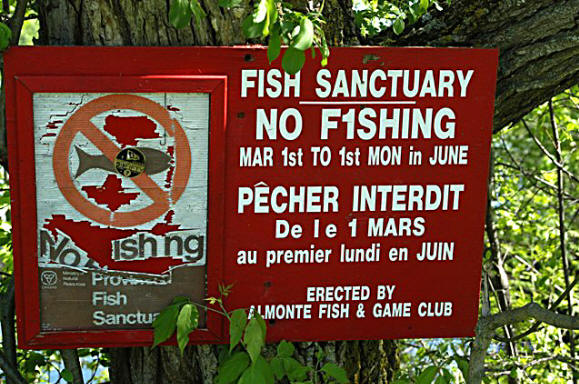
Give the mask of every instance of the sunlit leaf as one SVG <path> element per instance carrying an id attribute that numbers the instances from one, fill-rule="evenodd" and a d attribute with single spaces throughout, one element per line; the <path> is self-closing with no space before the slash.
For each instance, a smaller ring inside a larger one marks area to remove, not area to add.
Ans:
<path id="1" fill-rule="evenodd" d="M 193 14 L 191 9 L 190 0 L 172 0 L 169 11 L 169 21 L 175 28 L 180 29 L 185 27 L 189 25 Z"/>
<path id="2" fill-rule="evenodd" d="M 294 38 L 292 42 L 291 47 L 303 51 L 309 49 L 312 45 L 314 37 L 314 27 L 312 21 L 307 18 L 308 17 L 303 17 L 300 22 L 299 28 L 299 32 Z"/>
<path id="3" fill-rule="evenodd" d="M 176 322 L 177 332 L 177 340 L 179 348 L 182 354 L 184 350 L 189 341 L 189 335 L 192 331 L 196 329 L 198 325 L 199 313 L 197 307 L 193 304 L 190 303 L 183 305 L 180 311 Z"/>

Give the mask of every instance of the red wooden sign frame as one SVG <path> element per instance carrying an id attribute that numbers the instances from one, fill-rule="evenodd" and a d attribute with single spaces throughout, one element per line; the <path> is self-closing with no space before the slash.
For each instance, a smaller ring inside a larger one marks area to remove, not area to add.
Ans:
<path id="1" fill-rule="evenodd" d="M 226 104 L 227 78 L 222 76 L 130 76 L 124 77 L 96 76 L 19 76 L 14 78 L 15 97 L 7 97 L 7 110 L 15 112 L 12 116 L 18 116 L 18 129 L 14 129 L 13 120 L 8 118 L 10 128 L 9 147 L 11 158 L 12 217 L 15 236 L 13 240 L 14 254 L 21 256 L 14 259 L 15 275 L 27 277 L 18 279 L 16 289 L 17 294 L 16 309 L 18 315 L 19 345 L 23 348 L 60 348 L 72 344 L 78 347 L 98 345 L 105 347 L 129 345 L 152 345 L 152 330 L 112 330 L 40 332 L 40 313 L 37 244 L 36 232 L 37 222 L 36 213 L 34 147 L 29 144 L 33 142 L 33 112 L 32 99 L 34 93 L 51 92 L 135 93 L 140 92 L 187 92 L 208 93 L 210 97 L 210 128 L 211 132 L 210 141 L 209 178 L 208 251 L 212 255 L 208 263 L 207 294 L 211 296 L 219 296 L 218 285 L 223 279 L 223 228 L 220 224 L 223 218 L 224 202 L 223 196 L 224 184 L 224 140 L 226 121 Z M 224 338 L 224 317 L 212 312 L 207 312 L 207 329 L 201 329 L 191 335 L 191 342 L 219 342 Z M 27 188 L 21 187 L 25 179 Z"/>

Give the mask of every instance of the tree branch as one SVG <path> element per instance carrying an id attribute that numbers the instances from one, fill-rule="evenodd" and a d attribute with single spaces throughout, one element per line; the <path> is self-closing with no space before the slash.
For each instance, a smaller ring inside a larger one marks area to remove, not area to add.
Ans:
<path id="1" fill-rule="evenodd" d="M 16 369 L 8 360 L 4 354 L 0 350 L 0 367 L 6 375 L 9 381 L 8 382 L 12 382 L 18 384 L 26 384 L 26 382 L 19 372 Z"/>
<path id="2" fill-rule="evenodd" d="M 526 331 L 510 339 L 501 337 L 496 335 L 493 337 L 497 340 L 501 342 L 513 342 L 523 338 L 536 331 L 537 331 L 542 323 L 537 321 L 533 326 Z M 550 310 L 552 310 L 558 306 L 567 296 L 567 295 L 574 287 L 577 283 L 579 278 L 576 277 L 572 283 L 568 286 L 564 292 L 562 292 L 555 302 L 550 306 Z"/>
<path id="3" fill-rule="evenodd" d="M 25 16 L 26 10 L 28 4 L 28 0 L 17 0 L 15 11 L 9 23 L 10 28 L 12 33 L 11 45 L 18 45 Z"/>
<path id="4" fill-rule="evenodd" d="M 523 370 L 526 370 L 533 367 L 537 365 L 543 364 L 552 361 L 557 361 L 568 364 L 572 369 L 577 371 L 577 367 L 573 363 L 579 362 L 579 360 L 564 356 L 547 356 L 533 360 L 525 364 L 513 363 L 514 366 Z M 512 371 L 502 368 L 500 369 L 490 369 L 487 371 L 492 371 L 495 377 L 510 375 Z"/>
<path id="5" fill-rule="evenodd" d="M 65 368 L 72 373 L 73 377 L 73 384 L 84 384 L 78 353 L 76 349 L 60 349 L 61 356 L 63 360 Z"/>
<path id="6" fill-rule="evenodd" d="M 484 374 L 484 362 L 486 354 L 494 333 L 497 328 L 523 321 L 530 319 L 534 319 L 556 327 L 575 330 L 579 328 L 579 317 L 566 315 L 547 310 L 535 303 L 531 303 L 519 308 L 506 311 L 493 315 L 480 318 L 477 326 L 476 337 L 472 347 L 470 358 L 468 384 L 481 384 Z"/>
<path id="7" fill-rule="evenodd" d="M 515 309 L 498 313 L 482 319 L 483 321 L 483 327 L 487 327 L 490 329 L 494 329 L 498 327 L 524 321 L 532 318 L 550 325 L 560 328 L 575 330 L 579 329 L 579 316 L 569 316 L 545 309 L 536 303 L 530 303 L 522 307 Z"/>

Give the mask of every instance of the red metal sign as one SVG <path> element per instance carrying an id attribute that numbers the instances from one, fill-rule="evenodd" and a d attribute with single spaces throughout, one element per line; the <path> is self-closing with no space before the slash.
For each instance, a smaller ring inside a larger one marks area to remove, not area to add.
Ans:
<path id="1" fill-rule="evenodd" d="M 260 312 L 269 323 L 268 340 L 334 340 L 468 336 L 474 333 L 478 310 L 484 216 L 497 61 L 497 50 L 414 48 L 335 48 L 326 68 L 309 58 L 299 75 L 286 75 L 276 62 L 269 66 L 264 48 L 54 48 L 13 48 L 5 55 L 18 321 L 22 348 L 145 345 L 152 343 L 151 321 L 177 295 L 188 295 L 200 302 L 205 296 L 218 296 L 217 284 L 235 284 L 226 304 L 229 309 L 246 308 Z M 193 343 L 228 342 L 225 322 L 210 312 L 202 315 L 202 330 L 192 333 Z"/>

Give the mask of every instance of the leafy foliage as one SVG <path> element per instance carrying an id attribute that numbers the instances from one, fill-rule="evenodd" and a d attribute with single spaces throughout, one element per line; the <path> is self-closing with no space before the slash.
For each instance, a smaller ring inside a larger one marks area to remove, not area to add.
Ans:
<path id="1" fill-rule="evenodd" d="M 288 4 L 275 0 L 259 0 L 255 5 L 254 11 L 247 16 L 242 25 L 244 33 L 249 39 L 263 39 L 268 38 L 268 58 L 270 63 L 276 60 L 281 53 L 281 45 L 288 45 L 288 49 L 284 52 L 282 60 L 282 67 L 288 74 L 295 74 L 302 68 L 306 60 L 306 51 L 317 47 L 321 54 L 321 65 L 326 65 L 329 52 L 324 32 L 322 28 L 324 22 L 321 14 L 322 8 L 317 11 L 305 14 L 291 9 Z"/>
<path id="2" fill-rule="evenodd" d="M 276 60 L 282 53 L 282 45 L 288 46 L 283 55 L 281 65 L 286 72 L 293 75 L 300 71 L 306 61 L 306 51 L 312 49 L 312 58 L 315 58 L 315 48 L 319 50 L 321 57 L 320 61 L 322 66 L 326 66 L 330 52 L 323 28 L 325 23 L 322 13 L 324 5 L 323 0 L 317 10 L 313 10 L 305 13 L 294 10 L 291 5 L 280 0 L 256 0 L 252 10 L 243 21 L 242 28 L 245 36 L 249 39 L 267 39 L 268 47 L 268 59 L 270 63 Z M 432 3 L 441 10 L 437 2 L 433 0 L 390 1 L 368 0 L 354 0 L 355 20 L 363 35 L 372 36 L 389 28 L 397 35 L 402 34 L 407 25 L 412 25 L 424 15 Z M 168 19 L 175 28 L 183 28 L 189 25 L 194 15 L 198 26 L 205 14 L 198 0 L 172 0 Z M 225 8 L 240 7 L 241 0 L 219 0 L 218 5 Z"/>
<path id="3" fill-rule="evenodd" d="M 193 303 L 186 297 L 176 297 L 170 305 L 163 309 L 153 324 L 155 334 L 154 347 L 170 338 L 176 331 L 178 347 L 183 352 L 189 340 L 189 334 L 197 327 L 199 315 L 197 306 L 220 313 L 229 320 L 230 345 L 221 349 L 218 371 L 215 380 L 215 384 L 253 384 L 257 383 L 270 384 L 286 379 L 291 383 L 314 383 L 308 378 L 320 376 L 326 383 L 337 383 L 344 384 L 349 382 L 346 371 L 334 363 L 326 362 L 319 370 L 304 365 L 294 358 L 295 348 L 293 344 L 283 341 L 277 346 L 276 355 L 271 358 L 267 358 L 264 352 L 267 330 L 266 322 L 258 312 L 253 311 L 249 314 L 245 309 L 239 309 L 229 312 L 225 309 L 222 298 L 211 297 L 205 300 L 211 305 L 218 305 L 219 309 L 214 309 Z M 231 290 L 231 286 L 220 285 L 219 290 L 222 295 L 227 296 Z M 317 355 L 319 360 L 325 359 L 322 352 Z"/>
<path id="4" fill-rule="evenodd" d="M 12 35 L 11 29 L 5 24 L 1 22 L 0 23 L 0 51 L 4 50 L 9 46 Z"/>
<path id="5" fill-rule="evenodd" d="M 488 301 L 491 314 L 503 310 L 500 299 L 501 287 L 497 285 L 502 279 L 507 281 L 512 307 L 519 307 L 534 301 L 548 309 L 560 297 L 566 286 L 562 264 L 558 205 L 556 189 L 557 179 L 556 166 L 552 160 L 555 156 L 555 141 L 548 104 L 544 104 L 527 115 L 519 122 L 503 130 L 493 138 L 492 149 L 493 154 L 492 181 L 488 190 L 492 220 L 499 244 L 500 262 L 493 253 L 489 242 L 483 259 L 484 266 L 483 277 L 488 282 L 481 295 L 481 302 Z M 533 328 L 534 322 L 524 322 L 512 327 L 513 335 L 520 335 L 532 331 L 514 343 L 517 354 L 513 356 L 508 343 L 504 341 L 504 330 L 500 330 L 487 355 L 487 383 L 506 383 L 514 378 L 520 383 L 570 383 L 574 370 L 574 363 L 566 358 L 570 352 L 568 331 L 546 326 Z M 566 243 L 571 281 L 576 276 L 579 266 L 576 256 L 579 251 L 579 211 L 577 207 L 579 184 L 575 178 L 579 175 L 579 87 L 576 86 L 552 99 L 554 119 L 560 135 L 562 163 L 568 173 L 563 173 Z M 422 381 L 433 383 L 464 383 L 468 372 L 468 360 L 472 339 L 460 339 L 411 340 L 401 342 L 401 369 L 396 376 L 398 384 Z M 566 299 L 553 308 L 562 313 L 567 313 L 568 305 Z M 504 269 L 504 274 L 499 277 L 498 264 Z M 433 366 L 438 369 L 433 377 Z"/>
<path id="6" fill-rule="evenodd" d="M 383 32 L 391 28 L 395 35 L 400 35 L 404 31 L 407 25 L 411 25 L 417 22 L 428 10 L 431 5 L 434 5 L 437 9 L 442 10 L 441 4 L 433 0 L 396 0 L 392 1 L 376 0 L 354 0 L 355 21 L 362 34 L 362 35 L 371 37 Z M 450 0 L 445 3 L 450 4 Z"/>
<path id="7" fill-rule="evenodd" d="M 154 334 L 154 347 L 166 341 L 176 332 L 178 346 L 182 355 L 189 341 L 189 334 L 198 327 L 199 313 L 197 307 L 193 304 L 189 298 L 178 296 L 173 301 L 168 307 L 164 308 L 153 322 Z"/>
<path id="8" fill-rule="evenodd" d="M 198 26 L 206 15 L 198 0 L 172 0 L 169 11 L 169 21 L 174 27 L 180 29 L 190 25 L 193 15 Z M 231 0 L 229 3 L 233 3 Z"/>

